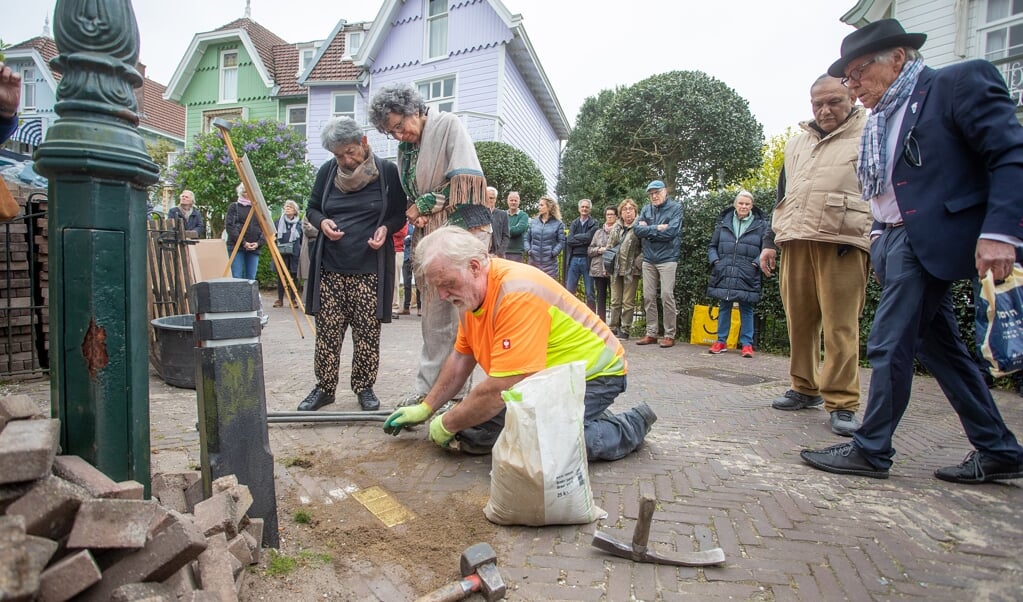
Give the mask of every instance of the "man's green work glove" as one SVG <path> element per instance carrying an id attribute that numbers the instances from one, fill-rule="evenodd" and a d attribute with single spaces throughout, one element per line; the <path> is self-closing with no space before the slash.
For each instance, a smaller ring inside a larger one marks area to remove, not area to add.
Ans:
<path id="1" fill-rule="evenodd" d="M 416 405 L 401 407 L 394 411 L 387 419 L 384 424 L 383 429 L 385 433 L 396 436 L 401 431 L 403 427 L 423 423 L 429 418 L 432 413 L 432 409 L 423 401 Z"/>
<path id="2" fill-rule="evenodd" d="M 444 414 L 439 414 L 431 422 L 429 432 L 430 439 L 439 446 L 444 447 L 448 447 L 455 434 L 450 432 L 444 427 L 442 420 Z"/>

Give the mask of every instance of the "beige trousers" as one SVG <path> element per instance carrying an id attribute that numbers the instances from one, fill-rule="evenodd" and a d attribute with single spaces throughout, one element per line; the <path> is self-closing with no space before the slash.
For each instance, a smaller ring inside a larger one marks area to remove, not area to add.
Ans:
<path id="1" fill-rule="evenodd" d="M 839 244 L 794 239 L 780 244 L 781 254 L 779 273 L 780 294 L 786 314 L 790 347 L 790 373 L 792 389 L 803 394 L 824 397 L 826 411 L 847 410 L 855 412 L 859 407 L 859 319 L 864 305 L 869 266 L 869 254 L 853 246 L 842 256 L 838 255 Z M 821 356 L 822 335 L 824 344 L 823 362 Z"/>

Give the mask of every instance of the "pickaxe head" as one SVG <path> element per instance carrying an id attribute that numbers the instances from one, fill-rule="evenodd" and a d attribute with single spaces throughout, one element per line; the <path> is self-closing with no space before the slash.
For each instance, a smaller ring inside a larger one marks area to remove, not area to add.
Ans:
<path id="1" fill-rule="evenodd" d="M 219 117 L 212 120 L 211 125 L 223 131 L 229 131 L 234 126 L 231 122 L 225 119 Z"/>
<path id="2" fill-rule="evenodd" d="M 471 546 L 464 551 L 460 559 L 460 569 L 463 577 L 468 577 L 474 574 L 479 578 L 482 592 L 486 600 L 490 602 L 504 598 L 506 591 L 506 586 L 496 565 L 496 553 L 490 544 L 482 542 Z"/>

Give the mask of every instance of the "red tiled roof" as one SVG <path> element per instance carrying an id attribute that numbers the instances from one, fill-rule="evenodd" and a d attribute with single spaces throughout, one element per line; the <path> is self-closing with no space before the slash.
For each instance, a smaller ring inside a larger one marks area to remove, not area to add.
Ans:
<path id="1" fill-rule="evenodd" d="M 184 107 L 176 103 L 168 101 L 163 98 L 166 87 L 160 83 L 145 77 L 141 91 L 135 91 L 140 97 L 140 125 L 184 139 L 186 132 L 186 111 Z"/>
<path id="2" fill-rule="evenodd" d="M 355 81 L 359 75 L 359 70 L 350 59 L 343 60 L 346 38 L 343 32 L 351 30 L 345 26 L 344 31 L 340 32 L 330 42 L 328 47 L 314 67 L 307 80 L 308 82 L 321 81 Z M 357 24 L 358 29 L 362 30 L 362 24 Z"/>
<path id="3" fill-rule="evenodd" d="M 52 38 L 41 36 L 37 36 L 6 49 L 6 52 L 21 50 L 36 50 L 40 54 L 47 66 L 49 66 L 51 60 L 59 54 L 55 42 Z M 50 68 L 55 80 L 59 82 L 61 78 L 61 73 Z"/>
<path id="4" fill-rule="evenodd" d="M 274 51 L 275 46 L 289 44 L 287 42 L 269 30 L 248 18 L 240 18 L 213 31 L 220 31 L 241 29 L 247 32 L 271 78 L 276 81 L 277 77 L 275 72 Z"/>
<path id="5" fill-rule="evenodd" d="M 297 84 L 297 77 L 299 61 L 299 51 L 297 46 L 293 44 L 286 44 L 273 46 L 273 54 L 275 62 L 276 82 L 280 87 L 277 95 L 281 97 L 292 96 L 307 96 L 307 90 Z"/>

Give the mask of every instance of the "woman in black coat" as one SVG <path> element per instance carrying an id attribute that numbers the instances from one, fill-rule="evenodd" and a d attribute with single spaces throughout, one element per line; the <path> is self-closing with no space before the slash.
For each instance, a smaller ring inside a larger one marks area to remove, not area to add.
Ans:
<path id="1" fill-rule="evenodd" d="M 391 322 L 395 272 L 393 234 L 405 226 L 406 199 L 395 164 L 374 155 L 359 125 L 351 118 L 335 118 L 327 122 L 321 134 L 322 146 L 335 155 L 318 170 L 305 217 L 320 232 L 313 250 L 305 296 L 306 311 L 316 316 L 316 337 L 314 367 L 317 384 L 297 408 L 301 411 L 313 411 L 334 402 L 339 377 L 340 353 L 346 330 L 351 327 L 353 343 L 351 387 L 364 411 L 379 409 L 379 402 L 372 389 L 377 377 L 381 322 Z"/>
<path id="2" fill-rule="evenodd" d="M 761 272 L 757 261 L 762 248 L 762 240 L 767 228 L 763 213 L 753 205 L 754 201 L 752 194 L 744 190 L 736 196 L 733 206 L 722 211 L 708 249 L 711 274 L 707 293 L 711 298 L 720 299 L 719 308 L 717 340 L 708 351 L 713 354 L 724 353 L 728 347 L 726 343 L 731 324 L 731 313 L 734 301 L 739 303 L 740 326 L 739 341 L 742 357 L 753 358 L 753 306 L 759 301 L 761 288 Z"/>

